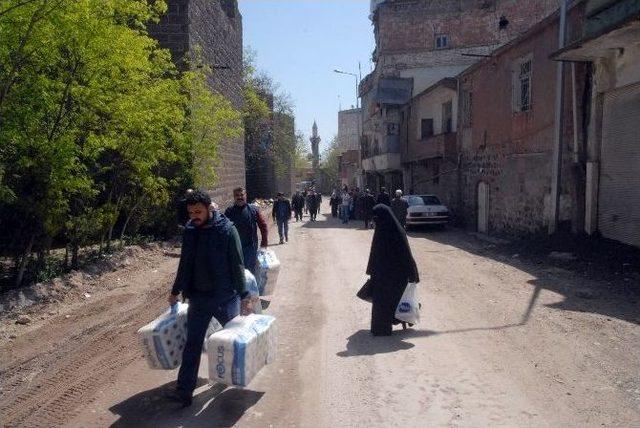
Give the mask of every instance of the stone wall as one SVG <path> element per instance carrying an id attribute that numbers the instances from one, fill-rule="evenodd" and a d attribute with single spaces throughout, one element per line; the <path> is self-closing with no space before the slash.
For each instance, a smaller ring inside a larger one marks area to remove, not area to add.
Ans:
<path id="1" fill-rule="evenodd" d="M 208 81 L 212 90 L 228 98 L 236 109 L 241 109 L 243 103 L 242 80 L 242 60 L 243 56 L 242 35 L 242 18 L 237 5 L 237 0 L 167 0 L 168 12 L 158 24 L 150 27 L 150 35 L 158 40 L 162 46 L 169 49 L 175 62 L 181 70 L 187 69 L 189 62 L 189 58 L 193 59 L 197 52 L 201 59 L 213 69 Z M 223 143 L 219 151 L 220 159 L 217 170 L 218 178 L 217 184 L 210 191 L 212 198 L 222 206 L 232 203 L 232 188 L 245 185 L 245 169 L 244 136 Z"/>

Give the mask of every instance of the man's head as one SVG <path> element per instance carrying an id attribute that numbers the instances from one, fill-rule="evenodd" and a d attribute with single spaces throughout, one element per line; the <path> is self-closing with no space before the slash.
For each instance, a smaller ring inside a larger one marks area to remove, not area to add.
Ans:
<path id="1" fill-rule="evenodd" d="M 284 198 L 284 194 L 282 192 L 278 192 L 277 195 L 277 199 L 279 200 L 283 200 Z"/>
<path id="2" fill-rule="evenodd" d="M 186 198 L 186 203 L 189 217 L 195 227 L 202 227 L 210 217 L 210 210 L 211 200 L 208 194 L 201 190 L 197 190 L 188 194 Z"/>
<path id="3" fill-rule="evenodd" d="M 382 193 L 386 192 L 386 187 L 381 187 L 381 191 Z"/>
<path id="4" fill-rule="evenodd" d="M 239 187 L 233 190 L 234 201 L 237 206 L 242 206 L 246 205 L 247 201 L 246 196 L 246 191 L 243 187 Z"/>
<path id="5" fill-rule="evenodd" d="M 398 198 L 402 197 L 402 191 L 398 189 L 398 190 L 395 191 L 395 196 Z"/>

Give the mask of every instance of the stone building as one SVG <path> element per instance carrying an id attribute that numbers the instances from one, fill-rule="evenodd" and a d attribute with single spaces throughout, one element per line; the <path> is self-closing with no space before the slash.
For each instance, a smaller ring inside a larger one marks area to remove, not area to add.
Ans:
<path id="1" fill-rule="evenodd" d="M 163 16 L 158 24 L 150 25 L 149 30 L 150 35 L 159 41 L 161 46 L 169 49 L 176 64 L 182 71 L 187 68 L 197 52 L 201 59 L 213 69 L 207 79 L 212 90 L 223 95 L 230 100 L 235 108 L 241 109 L 243 102 L 243 70 L 242 17 L 238 9 L 237 0 L 167 0 L 168 12 Z M 244 137 L 227 141 L 220 148 L 220 160 L 217 170 L 219 183 L 210 192 L 213 199 L 223 205 L 232 201 L 232 188 L 245 185 L 245 170 Z"/>
<path id="2" fill-rule="evenodd" d="M 459 202 L 453 203 L 459 220 L 467 226 L 481 232 L 514 235 L 547 233 L 551 210 L 551 192 L 554 176 L 552 167 L 555 138 L 556 113 L 555 109 L 557 64 L 549 57 L 558 47 L 559 16 L 557 12 L 535 25 L 523 35 L 492 52 L 491 56 L 473 65 L 458 76 L 459 100 L 457 133 Z M 583 109 L 580 103 L 571 103 L 573 94 L 581 101 L 587 92 L 584 78 L 585 66 L 579 65 L 576 71 L 577 78 L 573 81 L 569 69 L 565 70 L 563 122 L 559 220 L 569 229 L 580 224 L 582 218 L 580 197 L 583 186 L 578 165 L 573 163 L 574 156 L 583 143 Z M 574 40 L 579 36 L 582 19 L 582 8 L 577 6 L 568 11 L 568 40 Z"/>
<path id="3" fill-rule="evenodd" d="M 363 129 L 362 144 L 363 168 L 367 176 L 367 185 L 376 189 L 383 185 L 390 188 L 401 187 L 405 181 L 400 156 L 399 135 L 403 119 L 401 107 L 413 97 L 445 78 L 453 77 L 501 45 L 526 31 L 529 27 L 557 9 L 559 0 L 442 0 L 438 1 L 422 0 L 393 0 L 379 1 L 373 0 L 372 5 L 372 19 L 376 43 L 373 59 L 376 64 L 375 70 L 362 81 L 359 88 L 363 109 Z"/>
<path id="4" fill-rule="evenodd" d="M 575 153 L 574 161 L 584 172 L 585 183 L 584 196 L 584 231 L 590 235 L 596 234 L 640 248 L 640 127 L 638 123 L 640 116 L 640 0 L 587 0 L 585 7 L 585 23 L 582 36 L 554 55 L 554 59 L 590 64 L 588 79 L 591 83 L 591 89 L 585 98 L 585 109 L 590 113 L 586 118 L 584 147 Z"/>

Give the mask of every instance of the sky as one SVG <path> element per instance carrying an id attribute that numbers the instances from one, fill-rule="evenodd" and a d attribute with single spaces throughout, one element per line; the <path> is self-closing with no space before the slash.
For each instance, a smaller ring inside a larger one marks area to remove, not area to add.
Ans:
<path id="1" fill-rule="evenodd" d="M 356 80 L 354 76 L 337 74 L 332 70 L 337 69 L 357 74 L 360 61 L 363 77 L 371 71 L 373 66 L 370 59 L 375 46 L 372 26 L 369 17 L 370 0 L 240 0 L 239 5 L 243 18 L 244 45 L 255 51 L 257 68 L 271 76 L 280 86 L 280 91 L 291 94 L 295 107 L 296 129 L 304 133 L 308 142 L 314 118 L 318 125 L 322 151 L 337 133 L 338 124 L 337 115 L 340 104 L 345 110 L 356 104 Z"/>

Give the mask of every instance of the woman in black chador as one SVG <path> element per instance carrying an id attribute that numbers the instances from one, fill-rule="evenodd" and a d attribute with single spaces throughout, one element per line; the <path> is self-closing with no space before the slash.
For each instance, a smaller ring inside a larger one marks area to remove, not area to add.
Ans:
<path id="1" fill-rule="evenodd" d="M 388 206 L 379 203 L 373 209 L 375 228 L 368 265 L 366 273 L 371 276 L 371 287 L 372 307 L 371 330 L 372 334 L 378 336 L 390 335 L 392 331 L 392 325 L 401 322 L 395 319 L 395 311 L 408 282 L 419 282 L 419 274 L 404 230 L 399 223 Z"/>

